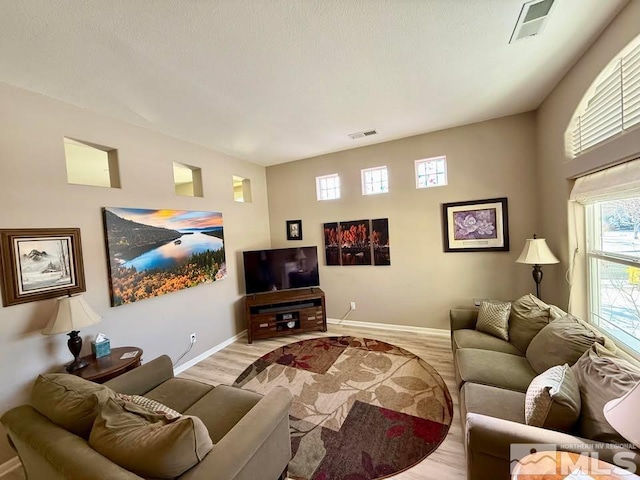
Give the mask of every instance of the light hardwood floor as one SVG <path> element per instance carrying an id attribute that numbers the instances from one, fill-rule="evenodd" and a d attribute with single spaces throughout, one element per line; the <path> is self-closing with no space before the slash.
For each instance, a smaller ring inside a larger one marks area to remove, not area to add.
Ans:
<path id="1" fill-rule="evenodd" d="M 446 438 L 436 451 L 419 464 L 390 478 L 397 480 L 450 480 L 466 478 L 466 466 L 462 433 L 459 416 L 459 398 L 455 382 L 450 340 L 448 335 L 395 331 L 334 325 L 329 325 L 329 331 L 325 333 L 319 332 L 286 336 L 268 340 L 259 340 L 248 346 L 246 336 L 242 338 L 182 373 L 178 376 L 216 385 L 223 384 L 230 385 L 245 368 L 263 355 L 280 346 L 297 341 L 322 336 L 335 336 L 348 335 L 379 339 L 406 349 L 423 358 L 437 370 L 446 382 L 454 403 L 454 415 L 453 422 Z M 25 480 L 21 471 L 15 471 L 3 477 L 3 480 Z"/>

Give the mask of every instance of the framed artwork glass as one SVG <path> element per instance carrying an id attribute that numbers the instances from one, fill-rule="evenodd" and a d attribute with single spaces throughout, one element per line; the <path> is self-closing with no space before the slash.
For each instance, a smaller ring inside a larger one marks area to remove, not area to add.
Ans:
<path id="1" fill-rule="evenodd" d="M 0 283 L 2 287 L 2 299 L 5 306 L 58 297 L 68 294 L 76 294 L 86 290 L 81 247 L 80 228 L 45 228 L 41 229 L 0 229 Z"/>
<path id="2" fill-rule="evenodd" d="M 303 240 L 302 233 L 302 220 L 287 220 L 286 223 L 287 236 L 287 240 Z"/>
<path id="3" fill-rule="evenodd" d="M 490 199 L 448 203 L 442 205 L 444 252 L 509 251 L 509 242 L 507 197 Z"/>

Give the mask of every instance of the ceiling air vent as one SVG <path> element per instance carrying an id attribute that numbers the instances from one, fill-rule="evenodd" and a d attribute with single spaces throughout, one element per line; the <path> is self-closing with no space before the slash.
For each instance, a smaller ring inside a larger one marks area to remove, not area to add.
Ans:
<path id="1" fill-rule="evenodd" d="M 377 134 L 377 130 L 373 129 L 373 130 L 366 131 L 354 133 L 347 135 L 352 139 L 357 139 Z"/>
<path id="2" fill-rule="evenodd" d="M 515 27 L 509 42 L 512 43 L 518 40 L 536 35 L 542 32 L 546 23 L 555 0 L 532 0 L 524 4 L 522 8 Z"/>

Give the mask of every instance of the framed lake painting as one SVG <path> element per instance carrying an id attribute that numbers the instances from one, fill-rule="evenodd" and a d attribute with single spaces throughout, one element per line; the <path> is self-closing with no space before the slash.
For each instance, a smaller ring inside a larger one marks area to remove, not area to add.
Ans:
<path id="1" fill-rule="evenodd" d="M 116 306 L 130 303 L 227 278 L 224 242 L 222 213 L 178 210 L 156 210 L 132 208 L 103 208 L 104 225 L 110 276 L 111 304 Z"/>
<path id="2" fill-rule="evenodd" d="M 442 204 L 444 251 L 449 252 L 509 251 L 508 215 L 507 204 L 507 198 L 493 198 L 493 199 L 459 202 Z"/>
<path id="3" fill-rule="evenodd" d="M 82 257 L 80 228 L 45 228 L 43 229 L 0 229 L 0 283 L 2 287 L 3 306 L 7 306 L 79 293 L 86 291 Z"/>

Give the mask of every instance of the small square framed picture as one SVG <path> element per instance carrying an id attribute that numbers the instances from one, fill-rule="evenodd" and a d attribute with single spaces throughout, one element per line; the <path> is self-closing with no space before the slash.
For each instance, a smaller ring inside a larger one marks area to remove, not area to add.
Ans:
<path id="1" fill-rule="evenodd" d="M 302 231 L 302 220 L 286 220 L 286 226 L 287 240 L 303 240 Z"/>

